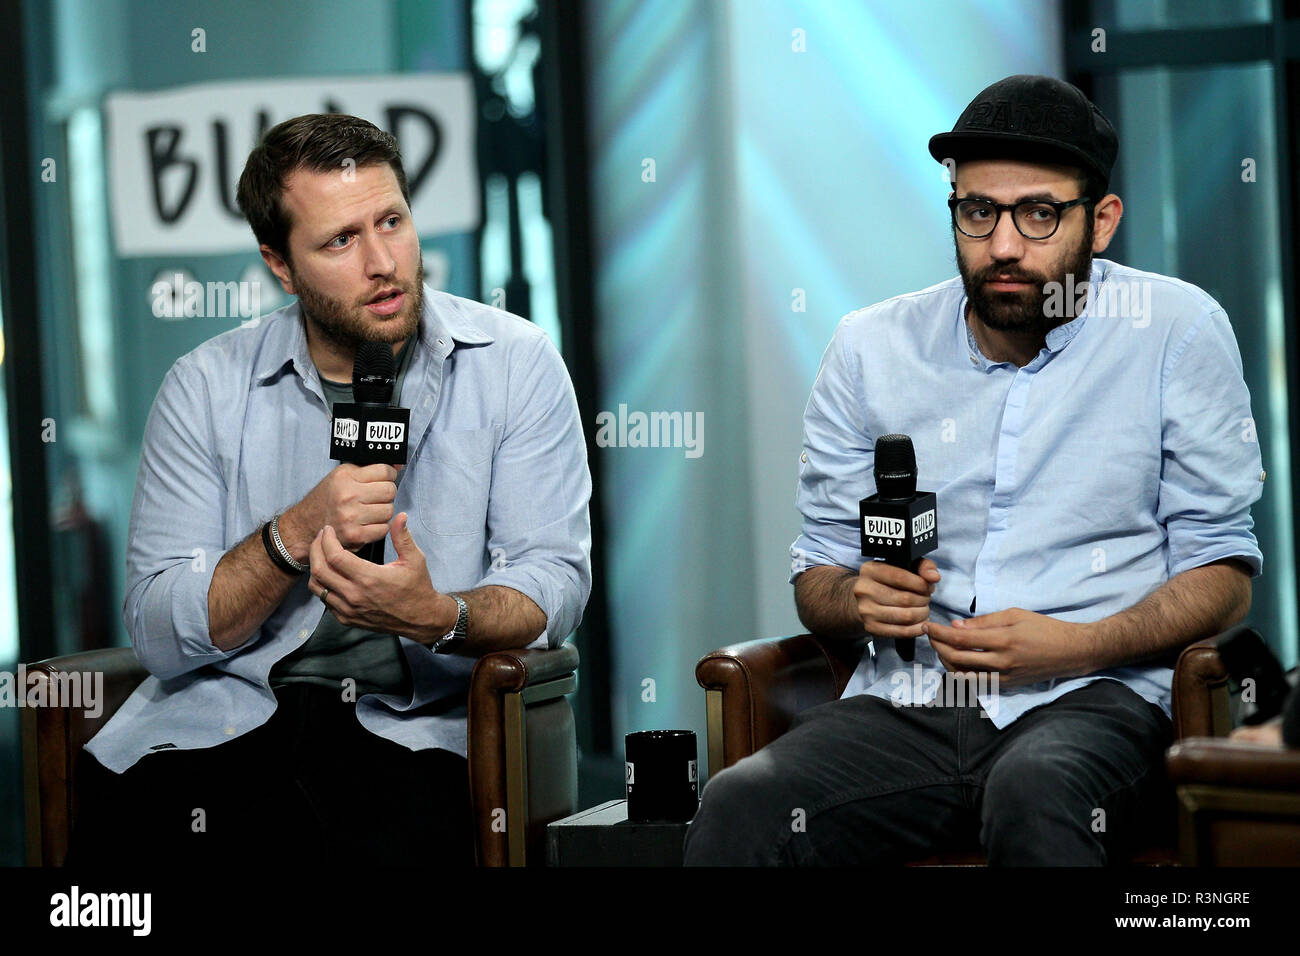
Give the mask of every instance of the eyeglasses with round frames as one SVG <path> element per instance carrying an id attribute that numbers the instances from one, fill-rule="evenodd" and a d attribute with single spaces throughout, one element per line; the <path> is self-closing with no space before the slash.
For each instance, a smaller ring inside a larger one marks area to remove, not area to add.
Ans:
<path id="1" fill-rule="evenodd" d="M 1088 202 L 1091 197 L 1084 196 L 1068 201 L 1026 200 L 1013 204 L 1002 204 L 983 199 L 959 199 L 953 194 L 947 200 L 954 228 L 971 239 L 983 239 L 993 234 L 1004 211 L 1011 211 L 1013 223 L 1023 237 L 1033 240 L 1049 239 L 1059 228 L 1062 213 L 1070 208 Z"/>

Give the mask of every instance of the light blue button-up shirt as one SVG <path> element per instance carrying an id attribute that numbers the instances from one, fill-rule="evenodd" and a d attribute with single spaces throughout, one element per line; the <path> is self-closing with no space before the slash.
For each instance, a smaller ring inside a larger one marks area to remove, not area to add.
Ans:
<path id="1" fill-rule="evenodd" d="M 956 618 L 1018 607 L 1074 623 L 1099 620 L 1135 605 L 1176 574 L 1225 558 L 1238 558 L 1258 577 L 1263 566 L 1249 508 L 1262 495 L 1263 470 L 1238 348 L 1226 313 L 1212 298 L 1190 283 L 1094 259 L 1086 310 L 1046 334 L 1046 347 L 1023 368 L 983 356 L 965 319 L 966 298 L 960 277 L 849 314 L 842 320 L 824 356 L 805 414 L 797 505 L 803 517 L 802 532 L 792 546 L 792 581 L 809 566 L 836 565 L 857 571 L 861 563 L 858 502 L 873 492 L 874 439 L 888 433 L 910 434 L 916 451 L 919 490 L 937 492 L 938 548 L 930 554 L 942 577 L 930 601 L 931 619 L 947 624 Z M 1024 713 L 1100 678 L 1116 679 L 1170 714 L 1171 667 L 1146 663 L 1013 688 L 980 687 L 979 700 L 996 726 L 1003 729 Z M 903 704 L 935 702 L 945 672 L 927 638 L 921 636 L 912 663 L 903 663 L 892 641 L 879 641 L 864 655 L 842 696 L 867 693 Z"/>
<path id="2" fill-rule="evenodd" d="M 278 706 L 267 679 L 273 664 L 311 637 L 326 610 L 302 577 L 254 635 L 237 649 L 221 651 L 210 642 L 207 593 L 220 558 L 268 519 L 301 500 L 337 463 L 329 458 L 330 411 L 309 348 L 296 301 L 262 320 L 217 336 L 176 361 L 162 383 L 146 423 L 129 531 L 123 622 L 149 675 L 86 747 L 105 767 L 120 773 L 152 750 L 212 747 L 261 726 Z M 590 592 L 589 473 L 578 408 L 565 364 L 543 331 L 524 319 L 426 287 L 424 310 L 399 403 L 411 410 L 408 465 L 399 475 L 394 512 L 409 511 L 411 535 L 425 555 L 432 584 L 441 593 L 501 584 L 527 594 L 547 616 L 546 630 L 532 646 L 556 646 L 577 627 Z M 473 658 L 434 654 L 427 646 L 398 635 L 412 676 L 413 696 L 364 695 L 357 702 L 357 717 L 369 731 L 414 750 L 440 747 L 463 755 L 467 753 L 465 696 Z M 390 538 L 385 541 L 385 561 L 396 559 Z"/>

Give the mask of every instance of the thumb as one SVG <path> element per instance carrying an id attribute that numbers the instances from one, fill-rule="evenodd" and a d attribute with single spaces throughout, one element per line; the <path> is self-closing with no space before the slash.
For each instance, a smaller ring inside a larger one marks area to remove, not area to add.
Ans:
<path id="1" fill-rule="evenodd" d="M 390 527 L 390 536 L 399 559 L 419 552 L 418 547 L 415 543 L 409 529 L 408 512 L 402 512 L 397 515 Z"/>

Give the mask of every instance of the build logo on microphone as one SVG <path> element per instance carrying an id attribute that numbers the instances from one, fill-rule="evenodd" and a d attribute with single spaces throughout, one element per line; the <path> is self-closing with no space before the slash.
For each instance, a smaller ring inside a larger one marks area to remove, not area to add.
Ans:
<path id="1" fill-rule="evenodd" d="M 868 516 L 864 522 L 864 529 L 870 543 L 882 543 L 901 544 L 905 534 L 906 522 L 901 519 L 886 517 Z"/>
<path id="2" fill-rule="evenodd" d="M 334 423 L 334 429 L 333 436 L 336 441 L 349 443 L 354 446 L 359 436 L 359 424 L 356 419 L 346 418 L 337 418 Z"/>
<path id="3" fill-rule="evenodd" d="M 367 446 L 372 448 L 379 447 L 388 450 L 397 448 L 404 439 L 405 435 L 405 426 L 402 422 L 384 421 L 367 422 L 366 435 Z"/>
<path id="4" fill-rule="evenodd" d="M 936 522 L 935 509 L 930 509 L 912 518 L 912 538 L 914 543 L 922 543 L 934 535 Z"/>

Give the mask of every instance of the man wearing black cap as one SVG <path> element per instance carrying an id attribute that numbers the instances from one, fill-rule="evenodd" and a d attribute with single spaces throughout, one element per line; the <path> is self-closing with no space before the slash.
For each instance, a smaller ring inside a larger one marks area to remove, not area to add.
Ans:
<path id="1" fill-rule="evenodd" d="M 1120 221 L 1123 203 L 1107 189 L 1118 140 L 1106 117 L 1074 87 L 1046 76 L 1011 76 L 984 90 L 929 148 L 952 176 L 951 214 L 959 278 L 849 314 L 825 353 L 806 411 L 797 503 L 804 519 L 791 574 L 801 621 L 825 640 L 872 640 L 839 699 L 799 713 L 785 735 L 711 779 L 686 841 L 687 864 L 841 864 L 899 862 L 953 849 L 981 849 L 993 865 L 1089 865 L 1122 862 L 1141 844 L 1168 838 L 1174 803 L 1163 774 L 1163 752 L 1171 741 L 1171 663 L 1179 648 L 1242 620 L 1263 561 L 1249 515 L 1264 478 L 1236 341 L 1223 308 L 1194 285 L 1100 259 Z M 888 433 L 910 434 L 916 449 L 918 488 L 937 492 L 938 547 L 913 572 L 861 558 L 857 501 L 871 494 L 875 441 Z M 895 646 L 902 639 L 915 641 L 913 663 Z"/>

